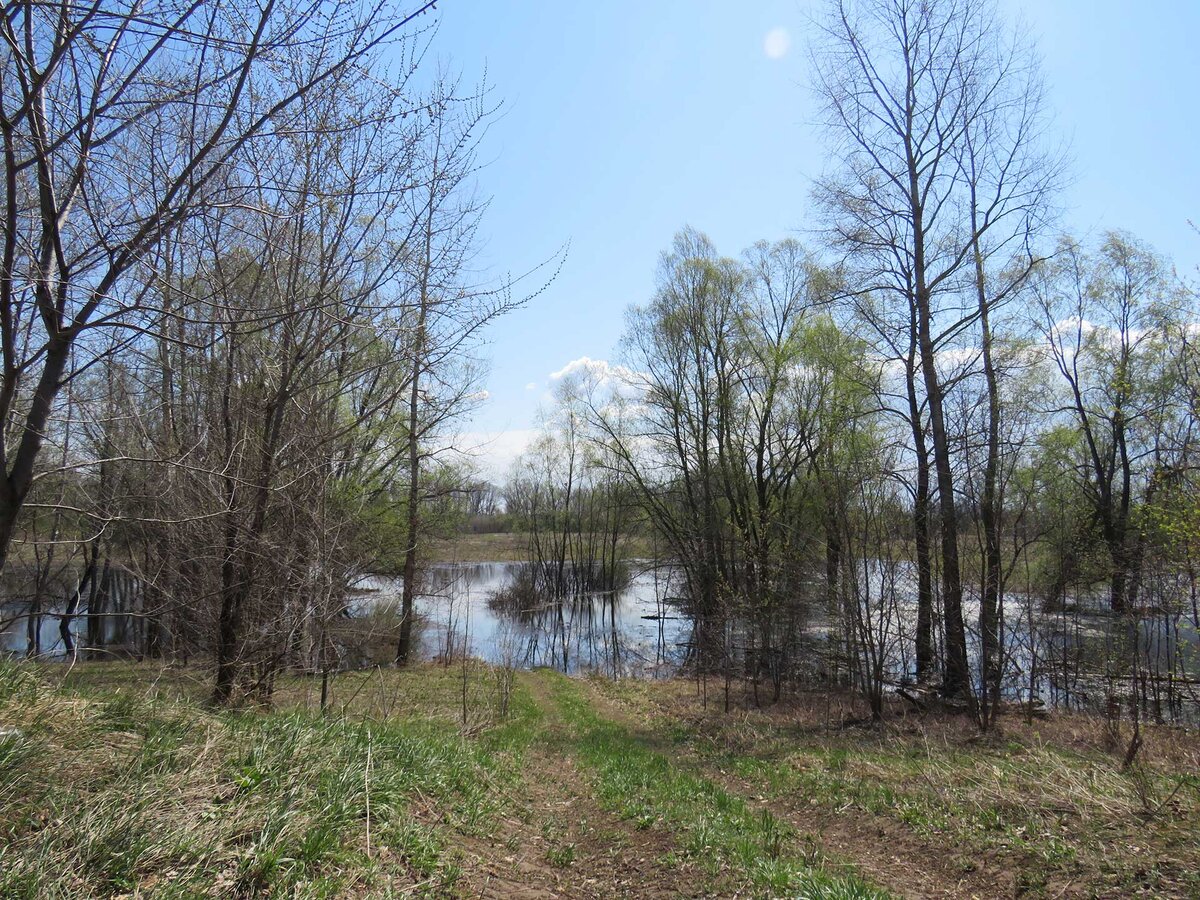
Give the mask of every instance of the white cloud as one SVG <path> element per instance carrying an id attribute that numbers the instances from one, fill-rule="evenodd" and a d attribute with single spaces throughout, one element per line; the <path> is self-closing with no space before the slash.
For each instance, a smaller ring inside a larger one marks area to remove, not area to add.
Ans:
<path id="1" fill-rule="evenodd" d="M 1082 319 L 1077 316 L 1072 316 L 1053 323 L 1048 330 L 1057 339 L 1071 338 L 1077 331 L 1082 335 L 1088 335 L 1098 327 L 1086 319 Z"/>
<path id="2" fill-rule="evenodd" d="M 563 368 L 548 375 L 551 381 L 559 381 L 569 378 L 576 378 L 597 385 L 603 386 L 614 382 L 627 383 L 633 380 L 634 373 L 626 367 L 612 364 L 605 360 L 594 360 L 586 356 L 568 362 Z"/>
<path id="3" fill-rule="evenodd" d="M 980 348 L 969 346 L 971 347 L 945 348 L 937 351 L 935 355 L 936 368 L 942 378 L 949 378 L 960 373 L 968 371 L 977 371 L 982 352 Z"/>
<path id="4" fill-rule="evenodd" d="M 764 38 L 763 47 L 765 55 L 771 59 L 780 59 L 787 55 L 791 47 L 791 36 L 787 29 L 782 27 L 776 27 L 769 31 Z"/>
<path id="5" fill-rule="evenodd" d="M 537 390 L 538 386 L 538 382 L 530 382 L 525 385 L 525 391 L 529 392 Z"/>
<path id="6" fill-rule="evenodd" d="M 625 366 L 583 356 L 568 363 L 564 367 L 548 376 L 552 383 L 569 384 L 572 390 L 579 391 L 601 403 L 606 403 L 605 396 L 609 398 L 621 397 L 627 400 L 639 397 L 645 390 L 646 376 Z"/>

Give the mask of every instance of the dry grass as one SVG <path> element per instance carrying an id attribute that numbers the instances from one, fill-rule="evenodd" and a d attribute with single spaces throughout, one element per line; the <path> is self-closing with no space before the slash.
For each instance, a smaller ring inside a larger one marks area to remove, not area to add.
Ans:
<path id="1" fill-rule="evenodd" d="M 1009 882 L 1012 893 L 1036 895 L 1126 896 L 1144 891 L 1160 896 L 1200 896 L 1200 733 L 1162 726 L 1145 727 L 1145 748 L 1135 768 L 1122 770 L 1122 752 L 1109 750 L 1103 723 L 1087 716 L 1064 714 L 1029 723 L 1010 717 L 993 733 L 981 736 L 965 716 L 916 716 L 897 706 L 883 725 L 861 724 L 862 707 L 853 698 L 822 695 L 801 696 L 764 710 L 740 709 L 728 715 L 700 703 L 693 684 L 677 682 L 667 686 L 598 685 L 612 701 L 652 719 L 663 739 L 701 764 L 729 772 L 744 788 L 763 792 L 784 804 L 803 805 L 807 816 L 872 817 L 883 831 L 895 834 L 914 852 L 944 856 L 965 875 L 984 867 Z"/>
<path id="2" fill-rule="evenodd" d="M 379 896 L 422 884 L 423 890 L 448 891 L 459 876 L 452 835 L 478 827 L 492 811 L 498 759 L 440 720 L 371 722 L 290 712 L 212 713 L 192 700 L 193 686 L 185 676 L 145 681 L 140 689 L 110 684 L 152 674 L 131 666 L 114 666 L 107 677 L 97 672 L 80 695 L 14 665 L 0 667 L 0 720 L 10 731 L 0 742 L 0 825 L 4 837 L 0 897 L 20 897 L 185 896 Z"/>
<path id="3" fill-rule="evenodd" d="M 447 563 L 502 562 L 522 562 L 528 559 L 529 536 L 524 533 L 488 533 L 484 534 L 466 533 L 431 541 L 425 550 L 429 561 Z M 635 535 L 626 538 L 625 553 L 627 558 L 652 558 L 655 554 L 649 539 Z"/>
<path id="4" fill-rule="evenodd" d="M 467 533 L 448 538 L 431 541 L 426 551 L 430 561 L 449 563 L 498 562 L 524 561 L 527 557 L 528 536 L 520 533 L 502 533 L 474 534 Z"/>
<path id="5" fill-rule="evenodd" d="M 1065 714 L 1029 724 L 1012 718 L 984 737 L 964 717 L 916 716 L 897 706 L 882 726 L 862 722 L 863 705 L 848 695 L 813 693 L 762 710 L 701 703 L 693 682 L 580 681 L 538 671 L 518 676 L 508 717 L 499 714 L 497 673 L 480 663 L 343 674 L 334 679 L 329 710 L 319 713 L 319 680 L 292 676 L 279 681 L 274 709 L 216 713 L 204 707 L 209 685 L 204 671 L 109 663 L 35 669 L 0 665 L 0 726 L 13 730 L 0 739 L 0 897 L 381 896 L 409 891 L 454 895 L 490 883 L 514 890 L 522 875 L 504 870 L 519 832 L 505 833 L 500 823 L 518 821 L 526 834 L 548 829 L 538 875 L 555 891 L 589 896 L 603 857 L 639 859 L 641 878 L 664 889 L 688 877 L 762 893 L 804 884 L 838 896 L 871 893 L 871 881 L 904 896 L 1200 896 L 1200 734 L 1150 726 L 1138 767 L 1124 772 L 1100 721 Z M 594 822 L 604 809 L 614 844 L 605 849 L 583 824 L 569 834 L 529 819 L 527 796 L 537 796 L 547 810 L 569 808 Z M 545 777 L 556 759 L 584 774 L 584 784 Z M 651 829 L 662 860 L 633 852 L 641 829 Z"/>

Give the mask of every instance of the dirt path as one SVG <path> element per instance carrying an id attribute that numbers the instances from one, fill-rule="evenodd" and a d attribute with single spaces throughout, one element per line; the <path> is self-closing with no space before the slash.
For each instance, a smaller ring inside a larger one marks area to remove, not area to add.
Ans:
<path id="1" fill-rule="evenodd" d="M 722 770 L 698 755 L 671 746 L 651 735 L 645 739 L 676 765 L 704 776 L 754 808 L 766 809 L 796 830 L 800 841 L 810 846 L 815 843 L 826 858 L 826 868 L 856 870 L 875 884 L 900 897 L 928 900 L 953 897 L 957 900 L 995 900 L 1017 896 L 1012 862 L 994 856 L 965 858 L 957 847 L 932 844 L 899 822 L 856 808 L 833 811 L 816 807 L 804 796 L 786 799 L 770 798 L 769 786 L 748 781 Z M 645 733 L 648 724 L 645 711 L 634 709 L 587 683 L 590 702 L 608 718 Z"/>
<path id="2" fill-rule="evenodd" d="M 930 844 L 900 823 L 859 809 L 831 811 L 810 806 L 802 796 L 790 801 L 756 799 L 767 795 L 768 788 L 705 767 L 706 774 L 732 793 L 755 798 L 755 802 L 795 828 L 800 837 L 817 841 L 835 869 L 837 860 L 852 866 L 876 884 L 899 896 L 916 900 L 951 898 L 958 900 L 989 900 L 1015 897 L 1015 883 L 1011 868 L 1005 869 L 995 858 L 973 860 L 969 870 L 956 847 Z"/>
<path id="3" fill-rule="evenodd" d="M 669 833 L 656 829 L 640 830 L 599 806 L 590 789 L 590 780 L 567 752 L 568 739 L 556 703 L 542 680 L 535 676 L 523 679 L 543 713 L 544 733 L 538 735 L 525 759 L 523 778 L 507 814 L 495 824 L 495 833 L 462 841 L 467 861 L 461 890 L 466 897 L 532 899 L 539 898 L 679 898 L 708 896 L 705 880 L 689 863 L 664 859 L 676 849 Z"/>
<path id="4" fill-rule="evenodd" d="M 671 833 L 660 828 L 639 830 L 597 804 L 588 773 L 581 770 L 569 751 L 572 739 L 547 681 L 535 673 L 522 680 L 541 709 L 545 721 L 525 760 L 525 773 L 510 814 L 498 823 L 495 834 L 465 842 L 470 858 L 464 891 L 468 896 L 529 898 L 692 897 L 722 896 L 696 867 L 677 855 Z M 652 727 L 647 715 L 581 679 L 580 684 L 591 710 L 628 730 L 642 744 L 667 758 L 672 766 L 707 779 L 752 808 L 767 810 L 794 829 L 797 857 L 819 850 L 826 869 L 854 871 L 897 896 L 915 898 L 1002 898 L 1014 896 L 1014 877 L 999 858 L 965 860 L 954 848 L 933 845 L 897 821 L 854 808 L 838 811 L 812 806 L 806 797 L 772 798 L 768 788 L 719 769 L 712 762 L 669 743 Z"/>

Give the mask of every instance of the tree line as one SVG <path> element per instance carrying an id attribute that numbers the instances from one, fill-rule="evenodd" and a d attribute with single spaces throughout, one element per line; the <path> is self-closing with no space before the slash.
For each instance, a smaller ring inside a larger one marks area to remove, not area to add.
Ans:
<path id="1" fill-rule="evenodd" d="M 880 716 L 889 691 L 965 705 L 986 728 L 1008 701 L 1046 696 L 1166 716 L 1197 699 L 1187 626 L 1198 629 L 1194 429 L 1199 381 L 1194 287 L 1134 236 L 1116 232 L 1079 241 L 1061 233 L 1059 201 L 1069 162 L 1054 133 L 1034 44 L 987 0 L 830 0 L 815 27 L 812 70 L 830 162 L 812 194 L 818 233 L 725 255 L 701 232 L 685 228 L 662 257 L 653 296 L 630 311 L 621 365 L 564 377 L 543 432 L 504 488 L 505 515 L 530 535 L 530 592 L 557 597 L 618 590 L 632 557 L 650 548 L 673 566 L 671 593 L 694 625 L 684 659 L 695 671 L 745 679 L 757 697 L 817 678 L 849 682 Z M 5 178 L 0 277 L 0 564 L 6 596 L 0 622 L 24 624 L 33 656 L 49 617 L 73 650 L 72 619 L 87 615 L 87 652 L 102 653 L 108 637 L 141 655 L 214 660 L 214 701 L 268 694 L 285 668 L 327 673 L 345 665 L 356 580 L 369 571 L 403 573 L 398 609 L 381 633 L 395 662 L 411 659 L 424 538 L 447 516 L 498 507 L 455 465 L 452 430 L 483 396 L 479 345 L 488 325 L 520 303 L 511 281 L 482 280 L 471 265 L 486 201 L 474 192 L 478 144 L 496 110 L 487 85 L 468 85 L 431 62 L 430 4 L 265 4 L 250 10 L 222 1 L 12 5 L 4 21 L 0 121 Z"/>
<path id="2" fill-rule="evenodd" d="M 67 650 L 74 650 L 70 620 L 86 610 L 89 653 L 99 653 L 113 628 L 130 651 L 182 660 L 200 653 L 215 660 L 214 701 L 270 692 L 276 673 L 288 666 L 327 672 L 340 666 L 349 596 L 362 573 L 386 568 L 406 574 L 393 657 L 403 664 L 410 654 L 419 546 L 462 480 L 451 452 L 453 429 L 481 398 L 480 338 L 488 324 L 518 304 L 509 281 L 485 281 L 470 267 L 485 201 L 474 190 L 478 143 L 497 108 L 487 85 L 469 85 L 432 61 L 431 3 L 406 4 L 165 2 L 10 5 L 4 20 L 0 123 L 5 175 L 0 320 L 3 378 L 0 388 L 0 561 L 6 580 L 5 624 L 25 623 L 29 654 L 38 654 L 43 616 L 57 615 Z"/>
<path id="3" fill-rule="evenodd" d="M 662 257 L 653 298 L 631 310 L 619 366 L 586 372 L 560 384 L 557 412 L 582 425 L 592 470 L 621 483 L 677 568 L 681 598 L 695 627 L 687 658 L 700 671 L 734 671 L 758 688 L 818 677 L 846 680 L 866 694 L 877 717 L 893 687 L 923 706 L 935 695 L 968 708 L 985 728 L 1012 698 L 1033 704 L 1047 693 L 1109 709 L 1172 715 L 1195 700 L 1196 569 L 1197 314 L 1194 288 L 1151 248 L 1125 232 L 1075 240 L 1059 229 L 1059 194 L 1070 167 L 1053 131 L 1034 46 L 986 0 L 831 0 L 813 38 L 813 70 L 831 162 L 813 191 L 820 227 L 810 240 L 757 244 L 735 259 L 721 254 L 703 233 L 686 228 Z M 542 472 L 543 493 L 568 483 L 561 472 Z M 829 637 L 813 646 L 814 623 Z M 525 469 L 547 454 L 533 450 Z"/>

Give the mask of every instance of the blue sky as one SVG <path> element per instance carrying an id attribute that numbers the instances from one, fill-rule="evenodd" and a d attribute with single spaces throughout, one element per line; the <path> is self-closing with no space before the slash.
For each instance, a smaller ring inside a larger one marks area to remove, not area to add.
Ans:
<path id="1" fill-rule="evenodd" d="M 470 80 L 486 74 L 505 110 L 484 141 L 480 190 L 493 198 L 482 231 L 484 242 L 478 263 L 496 274 L 524 271 L 570 241 L 571 251 L 559 277 L 546 292 L 493 328 L 488 349 L 490 398 L 470 425 L 487 469 L 499 476 L 529 434 L 554 373 L 578 358 L 614 359 L 627 307 L 651 296 L 657 257 L 684 224 L 707 231 L 724 253 L 735 254 L 759 238 L 801 237 L 815 225 L 808 199 L 813 179 L 823 172 L 824 157 L 807 70 L 808 19 L 822 8 L 821 0 L 691 0 L 506 0 L 442 0 L 437 53 Z M 1194 274 L 1200 260 L 1200 239 L 1187 222 L 1200 219 L 1200 57 L 1193 44 L 1200 31 L 1200 2 L 1188 0 L 1000 0 L 1006 14 L 1023 19 L 1038 43 L 1058 130 L 1071 147 L 1073 180 L 1064 195 L 1066 228 L 1081 235 L 1116 227 L 1130 230 Z"/>

